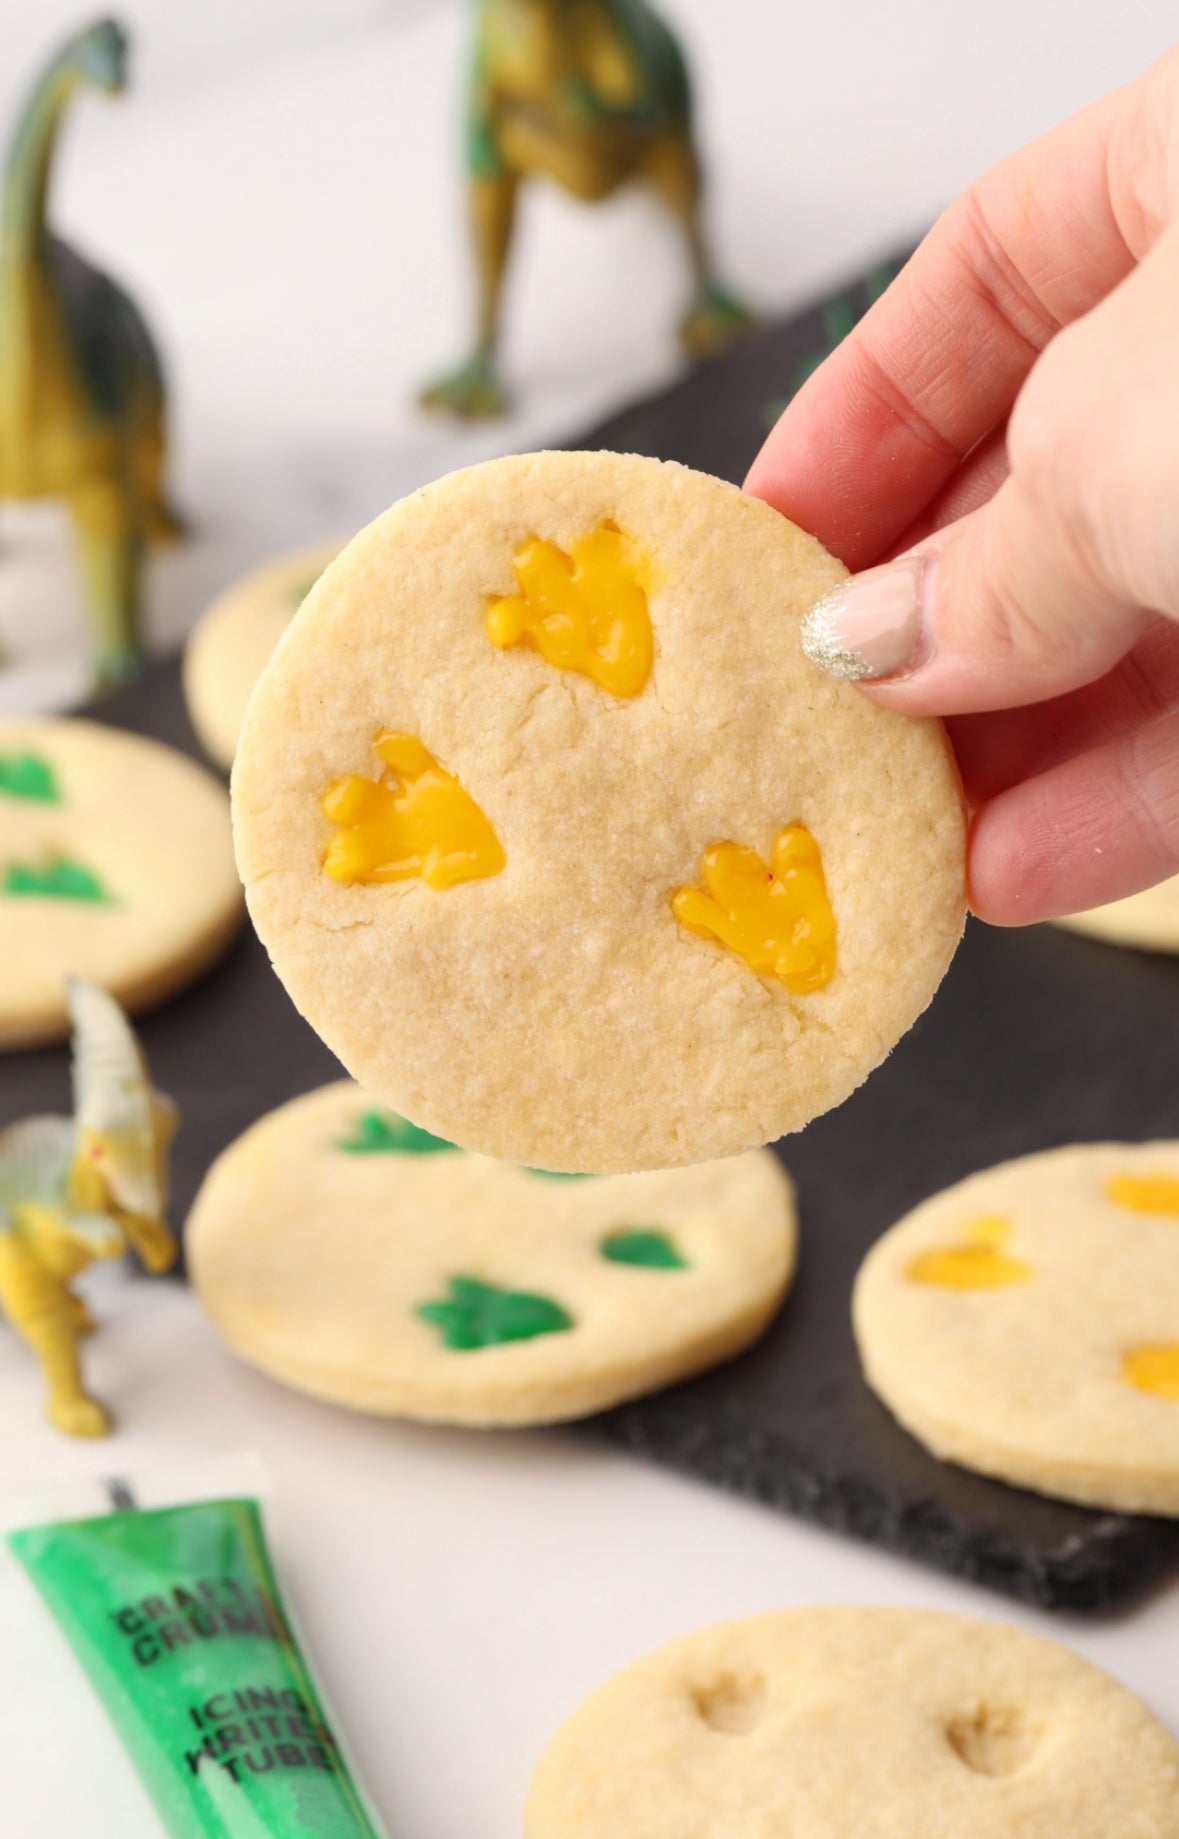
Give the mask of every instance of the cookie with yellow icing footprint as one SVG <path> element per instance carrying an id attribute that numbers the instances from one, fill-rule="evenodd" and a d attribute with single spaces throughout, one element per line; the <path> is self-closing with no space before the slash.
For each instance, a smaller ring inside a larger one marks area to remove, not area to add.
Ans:
<path id="1" fill-rule="evenodd" d="M 132 1012 L 162 998 L 195 977 L 220 954 L 245 915 L 235 869 L 226 793 L 207 771 L 171 748 L 103 724 L 66 720 L 0 720 L 0 1048 L 23 1046 L 67 1036 L 66 979 L 73 975 L 99 984 Z"/>
<path id="2" fill-rule="evenodd" d="M 1060 927 L 1111 943 L 1156 952 L 1179 953 L 1179 877 L 1172 877 L 1153 887 L 1104 906 L 1059 919 L 1055 923 Z"/>
<path id="3" fill-rule="evenodd" d="M 855 1330 L 867 1379 L 901 1423 L 937 1456 L 1040 1493 L 1119 1510 L 1179 1516 L 1179 1143 L 1071 1145 L 983 1171 L 926 1201 L 877 1242 L 861 1270 L 854 1296 Z"/>
<path id="4" fill-rule="evenodd" d="M 678 1379 L 732 1356 L 760 1334 L 779 1305 L 795 1267 L 796 1229 L 792 1185 L 768 1150 L 691 1169 L 606 1178 L 559 1178 L 473 1156 L 416 1128 L 344 1081 L 292 1102 L 261 1120 L 219 1158 L 197 1197 L 184 1240 L 194 1285 L 215 1326 L 236 1352 L 274 1376 L 315 1395 L 369 1412 L 472 1425 L 534 1424 L 577 1417 Z"/>
<path id="5" fill-rule="evenodd" d="M 192 631 L 183 656 L 183 687 L 190 720 L 203 748 L 216 763 L 228 769 L 232 764 L 245 712 L 254 687 L 277 642 L 322 571 L 339 552 L 340 543 L 301 548 L 272 559 L 237 580 L 208 607 Z"/>
<path id="6" fill-rule="evenodd" d="M 813 539 L 727 484 L 654 460 L 600 453 L 515 456 L 451 476 L 403 501 L 358 536 L 316 585 L 260 680 L 244 730 L 233 783 L 239 862 L 255 924 L 296 1004 L 355 1076 L 425 1128 L 506 1161 L 603 1173 L 698 1162 L 769 1142 L 845 1098 L 880 1061 L 929 1001 L 958 941 L 964 917 L 964 828 L 956 775 L 941 726 L 895 716 L 813 669 L 799 646 L 800 616 L 844 571 Z"/>
<path id="7" fill-rule="evenodd" d="M 537 1769 L 524 1818 L 526 1839 L 854 1839 L 1133 1839 L 1179 1839 L 1179 1746 L 1139 1699 L 1059 1644 L 1001 1624 L 909 1609 L 811 1608 L 758 1616 L 706 1629 L 643 1658 L 597 1689 L 558 1731 Z"/>

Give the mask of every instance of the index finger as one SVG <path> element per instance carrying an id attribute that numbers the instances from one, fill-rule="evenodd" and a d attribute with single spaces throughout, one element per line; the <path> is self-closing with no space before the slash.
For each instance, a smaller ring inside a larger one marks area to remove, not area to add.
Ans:
<path id="1" fill-rule="evenodd" d="M 1165 224 L 1138 193 L 1149 188 L 1151 173 L 1142 169 L 1143 111 L 1154 111 L 1163 85 L 1174 90 L 1176 63 L 1165 64 L 1073 117 L 989 171 L 948 209 L 886 293 L 804 386 L 773 429 L 746 481 L 746 488 L 813 533 L 854 571 L 878 561 L 941 491 L 976 444 L 1002 425 L 1039 352 L 1062 326 L 1086 313 L 1128 273 Z"/>

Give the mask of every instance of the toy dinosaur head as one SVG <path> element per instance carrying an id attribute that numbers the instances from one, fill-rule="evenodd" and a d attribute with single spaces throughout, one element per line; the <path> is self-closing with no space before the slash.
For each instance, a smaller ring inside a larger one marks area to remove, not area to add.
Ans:
<path id="1" fill-rule="evenodd" d="M 168 1154 L 179 1116 L 170 1100 L 152 1088 L 143 1054 L 132 1028 L 116 1002 L 98 987 L 73 978 L 68 985 L 68 1002 L 74 1033 L 74 1077 L 78 1156 L 150 1269 L 163 1269 L 175 1253 L 165 1223 L 168 1200 Z"/>
<path id="2" fill-rule="evenodd" d="M 72 47 L 71 62 L 80 77 L 98 89 L 110 94 L 118 94 L 126 87 L 127 78 L 128 34 L 116 20 L 107 18 L 97 21 L 78 35 Z"/>

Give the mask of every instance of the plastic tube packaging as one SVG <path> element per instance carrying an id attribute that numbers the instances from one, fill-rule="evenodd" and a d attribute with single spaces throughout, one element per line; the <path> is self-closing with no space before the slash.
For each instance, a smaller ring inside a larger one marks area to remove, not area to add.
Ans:
<path id="1" fill-rule="evenodd" d="M 208 1499 L 140 1510 L 116 1487 L 121 1509 L 103 1515 L 28 1526 L 8 1534 L 8 1543 L 63 1631 L 133 1761 L 171 1839 L 385 1839 L 341 1751 L 288 1615 L 267 1546 L 260 1507 L 253 1498 Z"/>

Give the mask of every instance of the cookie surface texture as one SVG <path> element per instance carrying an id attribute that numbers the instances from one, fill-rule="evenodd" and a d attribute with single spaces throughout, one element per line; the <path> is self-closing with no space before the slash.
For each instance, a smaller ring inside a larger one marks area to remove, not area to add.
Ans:
<path id="1" fill-rule="evenodd" d="M 207 1177 L 188 1222 L 186 1248 L 194 1286 L 216 1327 L 237 1353 L 283 1381 L 324 1398 L 370 1412 L 473 1425 L 540 1423 L 575 1417 L 665 1384 L 734 1354 L 763 1331 L 788 1286 L 795 1264 L 796 1230 L 792 1186 L 770 1151 L 758 1151 L 695 1169 L 577 1180 L 555 1178 L 469 1154 L 411 1127 L 345 1081 L 296 1100 L 261 1120 L 222 1155 Z"/>
<path id="2" fill-rule="evenodd" d="M 1132 1695 L 1060 1645 L 997 1623 L 903 1609 L 815 1608 L 758 1617 L 705 1630 L 639 1661 L 597 1690 L 556 1734 L 537 1771 L 525 1816 L 526 1839 L 902 1839 L 1141 1839 L 1176 1839 L 1179 1834 L 1179 1751 L 1170 1735 Z"/>
<path id="3" fill-rule="evenodd" d="M 1179 1516 L 1179 1143 L 1068 1146 L 988 1169 L 923 1203 L 876 1244 L 861 1270 L 854 1296 L 855 1332 L 868 1382 L 905 1428 L 938 1457 L 1047 1495 L 1117 1510 Z"/>
<path id="4" fill-rule="evenodd" d="M 1059 919 L 1055 923 L 1063 928 L 1115 944 L 1151 951 L 1179 953 L 1179 877 L 1172 877 L 1153 887 L 1104 906 Z"/>
<path id="5" fill-rule="evenodd" d="M 451 476 L 405 500 L 360 534 L 318 583 L 261 678 L 243 734 L 233 781 L 238 859 L 255 924 L 292 999 L 356 1078 L 414 1121 L 473 1150 L 523 1164 L 600 1174 L 701 1162 L 770 1142 L 844 1099 L 928 1004 L 959 939 L 964 915 L 964 828 L 957 779 L 942 728 L 892 715 L 811 667 L 797 641 L 800 616 L 844 571 L 815 541 L 736 489 L 673 464 L 603 453 L 517 456 Z"/>
<path id="6" fill-rule="evenodd" d="M 203 748 L 219 766 L 228 769 L 232 764 L 250 696 L 276 644 L 320 574 L 339 553 L 340 543 L 303 548 L 278 556 L 238 579 L 208 607 L 193 629 L 184 651 L 183 684 L 188 713 Z"/>
<path id="7" fill-rule="evenodd" d="M 104 725 L 64 720 L 0 720 L 0 1047 L 26 1046 L 68 1035 L 64 980 L 72 974 L 98 983 L 132 1012 L 160 999 L 198 975 L 224 949 L 245 916 L 234 862 L 227 795 L 210 773 L 168 746 Z"/>

